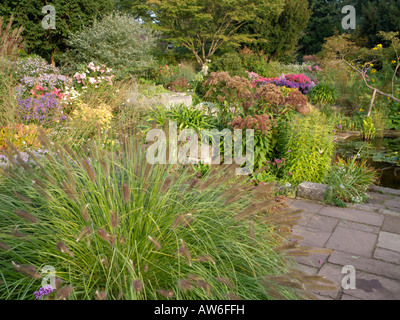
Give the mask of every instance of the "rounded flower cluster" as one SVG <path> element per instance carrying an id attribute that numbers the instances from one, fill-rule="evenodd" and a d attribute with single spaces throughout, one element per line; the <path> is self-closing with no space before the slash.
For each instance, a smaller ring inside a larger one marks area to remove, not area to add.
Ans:
<path id="1" fill-rule="evenodd" d="M 50 294 L 52 291 L 53 293 L 53 288 L 50 286 L 45 286 L 47 287 L 42 287 L 37 291 L 34 292 L 34 293 L 36 297 L 36 299 L 40 299 L 44 296 Z"/>
<path id="2" fill-rule="evenodd" d="M 80 122 L 86 122 L 93 123 L 100 127 L 102 131 L 110 128 L 113 115 L 112 114 L 112 109 L 109 105 L 101 104 L 97 108 L 92 108 L 85 103 L 79 103 L 77 108 L 73 112 L 71 117 L 73 122 L 79 123 Z"/>
<path id="3" fill-rule="evenodd" d="M 112 79 L 115 77 L 112 73 L 112 69 L 108 68 L 104 65 L 99 65 L 95 66 L 93 62 L 90 62 L 87 66 L 87 70 L 80 73 L 77 71 L 73 77 L 79 85 L 80 84 L 86 86 L 90 84 L 95 85 L 99 84 L 106 83 L 110 85 L 113 85 Z"/>
<path id="4" fill-rule="evenodd" d="M 271 83 L 267 83 L 262 85 L 258 88 L 257 89 L 255 93 L 257 99 L 260 99 L 272 105 L 283 105 L 285 101 L 285 100 L 284 96 L 279 88 L 275 85 Z"/>
<path id="5" fill-rule="evenodd" d="M 271 83 L 277 86 L 284 86 L 288 88 L 296 88 L 300 90 L 303 94 L 307 94 L 311 88 L 315 86 L 315 84 L 310 78 L 303 74 L 288 74 L 286 75 L 282 74 L 281 77 L 273 78 L 266 78 L 260 77 L 252 81 L 253 88 L 254 87 L 268 83 Z"/>

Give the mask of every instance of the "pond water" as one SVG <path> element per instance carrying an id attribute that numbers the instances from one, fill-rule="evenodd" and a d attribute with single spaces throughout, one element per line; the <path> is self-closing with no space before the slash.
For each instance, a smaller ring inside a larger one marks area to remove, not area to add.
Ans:
<path id="1" fill-rule="evenodd" d="M 379 181 L 378 185 L 385 187 L 396 189 L 400 189 L 400 137 L 397 138 L 376 138 L 368 142 L 364 142 L 361 138 L 350 138 L 343 141 L 339 141 L 338 144 L 336 154 L 342 157 L 354 156 L 360 151 L 360 159 L 367 159 L 368 163 L 378 171 L 379 175 Z"/>

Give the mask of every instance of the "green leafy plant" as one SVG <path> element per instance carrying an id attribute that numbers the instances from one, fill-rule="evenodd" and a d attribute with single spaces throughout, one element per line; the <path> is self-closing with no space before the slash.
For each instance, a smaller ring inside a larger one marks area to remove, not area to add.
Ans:
<path id="1" fill-rule="evenodd" d="M 376 133 L 376 130 L 371 117 L 365 117 L 367 118 L 363 119 L 362 133 L 364 141 L 366 141 L 370 140 L 374 138 Z"/>
<path id="2" fill-rule="evenodd" d="M 357 161 L 358 155 L 344 160 L 339 158 L 338 162 L 333 165 L 326 180 L 328 187 L 325 198 L 328 203 L 340 206 L 346 206 L 346 203 L 351 203 L 362 204 L 368 199 L 367 193 L 368 187 L 376 181 L 377 177 L 375 170 L 367 165 L 366 160 L 361 161 Z"/>
<path id="3" fill-rule="evenodd" d="M 283 255 L 304 254 L 309 250 L 287 245 L 278 231 L 276 223 L 293 223 L 297 213 L 289 211 L 281 212 L 278 204 L 271 196 L 271 186 L 262 185 L 259 189 L 245 184 L 246 176 L 236 177 L 232 166 L 220 166 L 212 170 L 200 181 L 191 170 L 169 165 L 149 165 L 146 159 L 146 150 L 132 139 L 124 140 L 121 148 L 107 151 L 99 144 L 92 144 L 90 149 L 77 152 L 52 144 L 43 136 L 43 142 L 49 150 L 48 156 L 36 162 L 41 165 L 35 169 L 21 170 L 23 162 L 19 161 L 0 176 L 0 257 L 0 299 L 32 299 L 41 282 L 40 269 L 45 266 L 55 267 L 56 287 L 52 295 L 57 299 L 122 299 L 127 300 L 158 299 L 199 300 L 232 298 L 251 299 L 298 299 L 312 287 L 328 287 L 322 278 L 308 276 L 299 272 L 289 274 Z"/>
<path id="4" fill-rule="evenodd" d="M 178 131 L 185 129 L 193 129 L 196 131 L 203 129 L 209 129 L 213 127 L 212 123 L 213 119 L 211 116 L 205 114 L 204 111 L 189 107 L 183 104 L 181 104 L 168 109 L 165 107 L 161 106 L 154 108 L 150 113 L 147 121 L 151 123 L 155 122 L 164 127 L 168 120 L 177 122 Z"/>
<path id="5" fill-rule="evenodd" d="M 311 89 L 311 90 L 307 95 L 311 102 L 315 104 L 324 105 L 330 105 L 334 104 L 338 96 L 338 94 L 336 88 L 332 85 L 327 83 L 323 83 L 321 82 Z"/>
<path id="6" fill-rule="evenodd" d="M 325 116 L 316 110 L 314 110 L 305 117 L 300 115 L 293 116 L 290 121 L 282 124 L 278 146 L 278 151 L 282 157 L 286 159 L 286 164 L 283 169 L 285 178 L 286 176 L 292 184 L 296 185 L 304 181 L 314 182 L 319 183 L 323 182 L 330 169 L 331 163 L 335 148 L 333 130 Z"/>

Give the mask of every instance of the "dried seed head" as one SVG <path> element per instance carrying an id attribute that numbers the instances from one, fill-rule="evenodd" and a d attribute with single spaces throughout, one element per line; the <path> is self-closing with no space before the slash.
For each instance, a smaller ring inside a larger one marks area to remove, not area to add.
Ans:
<path id="1" fill-rule="evenodd" d="M 242 299 L 238 296 L 237 295 L 228 293 L 227 295 L 226 293 L 227 298 L 230 300 L 240 300 Z"/>
<path id="2" fill-rule="evenodd" d="M 150 236 L 148 236 L 149 240 L 153 243 L 157 251 L 158 249 L 158 251 L 161 250 L 162 246 L 161 246 L 160 242 L 159 242 Z"/>
<path id="3" fill-rule="evenodd" d="M 190 213 L 184 213 L 186 214 L 182 214 L 177 217 L 171 227 L 173 229 L 174 229 L 183 223 L 186 223 L 187 225 L 189 218 L 191 221 L 192 214 Z"/>
<path id="4" fill-rule="evenodd" d="M 140 292 L 143 288 L 143 285 L 140 279 L 135 279 L 132 284 L 134 289 L 136 292 Z"/>
<path id="5" fill-rule="evenodd" d="M 20 217 L 26 221 L 34 223 L 38 223 L 39 221 L 36 217 L 29 213 L 23 210 L 14 210 L 15 213 Z"/>
<path id="6" fill-rule="evenodd" d="M 207 293 L 208 294 L 210 293 L 211 289 L 210 285 L 204 280 L 199 280 L 197 281 L 196 281 L 195 285 L 198 287 L 203 288 Z"/>
<path id="7" fill-rule="evenodd" d="M 103 171 L 103 172 L 107 178 L 109 175 L 109 169 L 107 165 L 106 161 L 104 157 L 104 155 L 101 155 L 100 159 L 100 163 L 102 167 Z"/>
<path id="8" fill-rule="evenodd" d="M 103 264 L 105 268 L 108 268 L 109 266 L 107 259 L 103 258 L 100 260 L 102 264 Z"/>
<path id="9" fill-rule="evenodd" d="M 20 232 L 18 229 L 18 226 L 16 226 L 13 230 L 11 234 L 16 237 L 19 238 L 25 238 L 29 236 L 25 234 Z"/>
<path id="10" fill-rule="evenodd" d="M 60 288 L 62 283 L 63 283 L 63 279 L 62 279 L 58 277 L 55 278 L 55 283 L 56 289 L 59 289 Z"/>
<path id="11" fill-rule="evenodd" d="M 228 279 L 223 277 L 216 277 L 216 279 L 217 281 L 225 284 L 226 285 L 231 288 L 235 288 L 234 284 L 231 282 L 232 281 Z"/>
<path id="12" fill-rule="evenodd" d="M 113 235 L 108 234 L 107 232 L 100 228 L 97 230 L 97 234 L 104 240 L 108 242 L 112 245 L 114 245 L 116 240 L 115 236 Z"/>
<path id="13" fill-rule="evenodd" d="M 183 240 L 184 239 L 180 239 L 181 244 L 178 250 L 178 254 L 183 255 L 186 259 L 189 265 L 192 266 L 192 257 L 190 252 Z"/>
<path id="14" fill-rule="evenodd" d="M 210 262 L 214 264 L 215 265 L 216 263 L 212 256 L 208 255 L 201 255 L 203 256 L 199 256 L 197 259 L 198 262 Z"/>
<path id="15" fill-rule="evenodd" d="M 255 238 L 255 234 L 254 221 L 252 220 L 250 221 L 249 234 L 250 238 L 254 240 Z"/>
<path id="16" fill-rule="evenodd" d="M 96 291 L 96 300 L 106 300 L 107 298 L 107 292 L 105 291 L 100 291 L 102 292 Z"/>
<path id="17" fill-rule="evenodd" d="M 158 293 L 163 296 L 167 298 L 172 298 L 174 295 L 174 291 L 170 290 L 161 289 L 157 291 L 159 292 Z"/>
<path id="18" fill-rule="evenodd" d="M 12 263 L 14 267 L 15 270 L 31 278 L 39 280 L 40 278 L 41 280 L 41 276 L 37 271 L 35 267 L 31 266 L 24 265 L 20 265 L 12 261 Z"/>
<path id="19" fill-rule="evenodd" d="M 192 274 L 188 274 L 187 279 L 191 281 L 205 280 L 203 278 L 197 275 Z"/>
<path id="20" fill-rule="evenodd" d="M 116 242 L 116 236 L 114 234 L 110 234 L 109 237 L 109 239 L 108 242 L 111 243 L 109 244 L 113 246 Z"/>
<path id="21" fill-rule="evenodd" d="M 11 247 L 5 243 L 4 242 L 0 242 L 0 248 L 6 251 L 9 251 L 7 250 L 11 249 Z"/>
<path id="22" fill-rule="evenodd" d="M 95 174 L 88 160 L 87 159 L 83 159 L 82 162 L 83 165 L 88 174 L 91 181 L 94 182 L 95 182 L 96 179 Z"/>
<path id="23" fill-rule="evenodd" d="M 82 208 L 81 213 L 82 216 L 86 222 L 89 222 L 90 220 L 89 213 L 88 215 L 87 209 L 89 205 L 90 204 L 87 204 Z"/>
<path id="24" fill-rule="evenodd" d="M 58 251 L 62 252 L 60 253 L 65 253 L 71 256 L 71 257 L 75 256 L 73 254 L 63 242 L 58 242 L 56 246 Z"/>
<path id="25" fill-rule="evenodd" d="M 135 271 L 135 268 L 132 260 L 130 259 L 129 258 L 129 263 L 132 268 L 133 271 Z"/>
<path id="26" fill-rule="evenodd" d="M 32 203 L 31 200 L 25 197 L 19 193 L 15 191 L 13 191 L 13 193 L 18 199 L 28 203 Z"/>
<path id="27" fill-rule="evenodd" d="M 58 299 L 62 300 L 66 300 L 69 295 L 73 292 L 73 288 L 71 286 L 67 285 L 57 290 L 57 295 Z"/>
<path id="28" fill-rule="evenodd" d="M 123 197 L 124 202 L 127 203 L 129 202 L 130 198 L 130 194 L 129 185 L 126 183 L 124 183 L 122 187 Z"/>
<path id="29" fill-rule="evenodd" d="M 66 194 L 71 200 L 76 201 L 78 200 L 78 196 L 76 190 L 70 184 L 65 181 L 61 183 L 62 187 L 63 190 Z"/>
<path id="30" fill-rule="evenodd" d="M 91 234 L 93 231 L 92 227 L 91 226 L 87 226 L 86 228 L 85 226 L 79 234 L 76 240 L 76 242 L 78 242 L 84 237 Z"/>
<path id="31" fill-rule="evenodd" d="M 143 270 L 146 274 L 149 270 L 149 265 L 147 264 L 145 264 L 143 268 Z"/>
<path id="32" fill-rule="evenodd" d="M 124 245 L 126 242 L 126 240 L 124 236 L 121 236 L 120 239 L 120 243 Z"/>
<path id="33" fill-rule="evenodd" d="M 185 291 L 193 289 L 193 284 L 189 281 L 185 279 L 180 279 L 178 282 L 178 286 L 181 290 Z"/>
<path id="34" fill-rule="evenodd" d="M 118 220 L 119 222 L 118 216 L 114 211 L 110 211 L 111 221 L 111 225 L 114 230 L 118 225 Z"/>

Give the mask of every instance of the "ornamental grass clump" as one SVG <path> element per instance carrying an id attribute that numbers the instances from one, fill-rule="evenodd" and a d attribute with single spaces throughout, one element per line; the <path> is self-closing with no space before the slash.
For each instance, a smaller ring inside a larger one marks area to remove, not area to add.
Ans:
<path id="1" fill-rule="evenodd" d="M 344 159 L 339 158 L 337 162 L 332 167 L 326 180 L 328 187 L 325 197 L 327 203 L 333 204 L 339 206 L 347 206 L 346 203 L 351 203 L 360 204 L 365 203 L 368 198 L 367 192 L 369 187 L 370 186 L 377 182 L 377 172 L 367 164 L 367 160 L 359 161 L 356 156 L 350 158 Z"/>
<path id="2" fill-rule="evenodd" d="M 0 299 L 34 299 L 38 289 L 43 286 L 40 272 L 44 266 L 54 267 L 56 287 L 50 295 L 56 299 L 197 299 L 201 300 L 237 298 L 244 299 L 295 299 L 307 296 L 309 290 L 328 288 L 333 286 L 321 277 L 310 277 L 296 270 L 287 278 L 289 255 L 310 255 L 310 250 L 284 240 L 285 231 L 298 217 L 298 212 L 283 208 L 283 204 L 274 200 L 272 186 L 264 185 L 257 187 L 245 183 L 247 176 L 235 176 L 235 165 L 211 167 L 209 174 L 200 180 L 191 169 L 169 165 L 148 165 L 145 148 L 131 140 L 124 140 L 119 149 L 105 150 L 100 143 L 92 144 L 88 150 L 73 152 L 69 148 L 51 144 L 46 137 L 41 137 L 43 143 L 50 151 L 35 169 L 24 168 L 16 162 L 11 168 L 2 171 L 0 189 Z"/>

